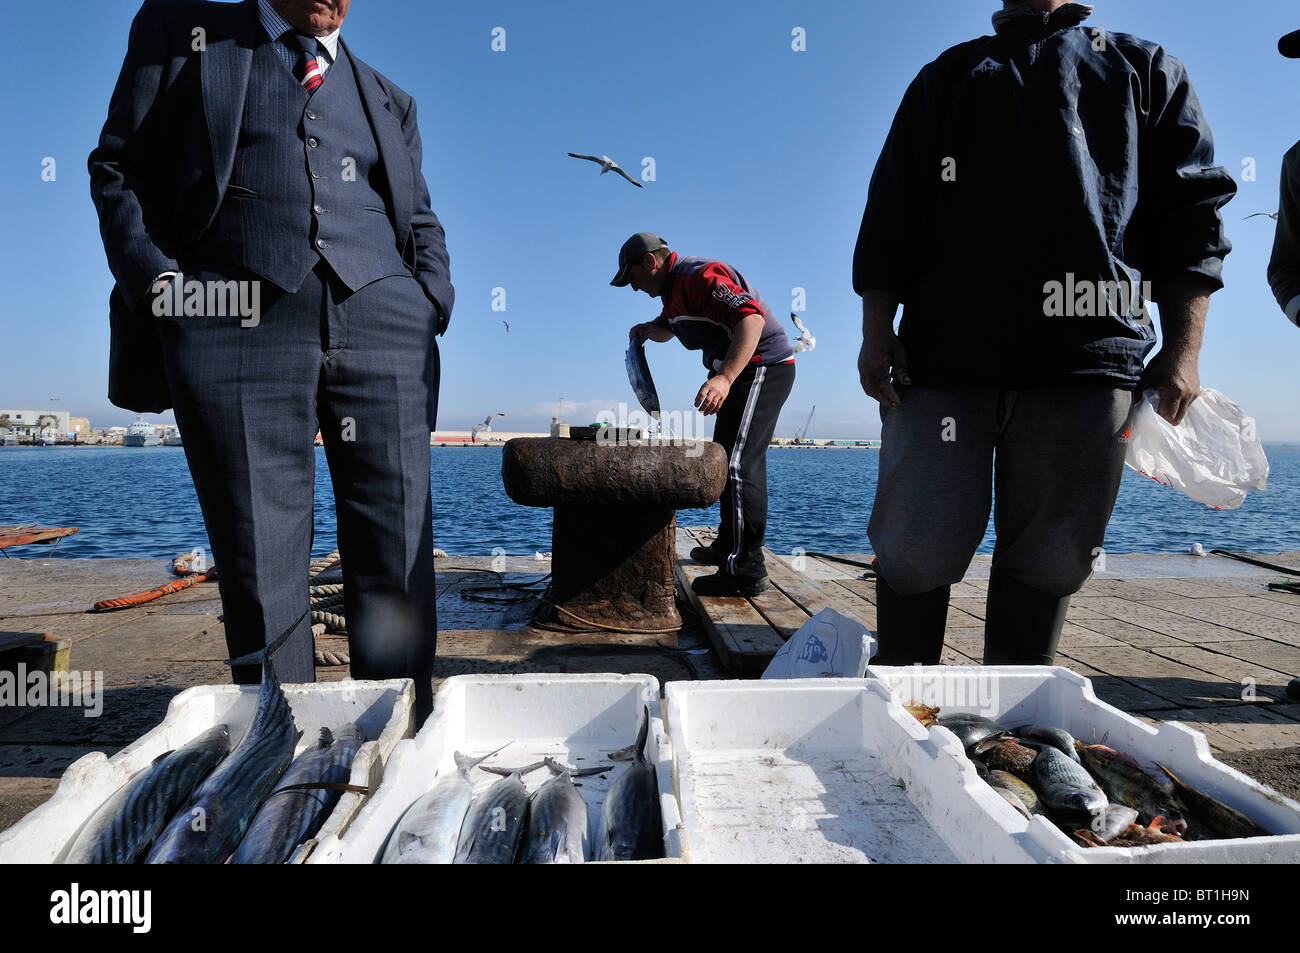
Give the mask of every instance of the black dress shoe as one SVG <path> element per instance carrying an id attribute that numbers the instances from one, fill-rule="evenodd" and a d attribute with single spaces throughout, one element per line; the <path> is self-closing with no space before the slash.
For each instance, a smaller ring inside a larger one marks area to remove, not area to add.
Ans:
<path id="1" fill-rule="evenodd" d="M 721 565 L 725 557 L 720 554 L 710 546 L 696 546 L 689 552 L 689 557 L 696 562 L 712 565 Z"/>
<path id="2" fill-rule="evenodd" d="M 692 583 L 692 589 L 697 595 L 708 597 L 737 596 L 754 596 L 770 588 L 770 579 L 765 575 L 758 577 L 739 577 L 722 572 L 713 575 L 698 577 Z"/>

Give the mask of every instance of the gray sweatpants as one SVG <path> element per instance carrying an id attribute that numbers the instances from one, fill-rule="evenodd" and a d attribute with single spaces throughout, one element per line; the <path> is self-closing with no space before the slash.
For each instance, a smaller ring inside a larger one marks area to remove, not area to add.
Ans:
<path id="1" fill-rule="evenodd" d="M 1060 597 L 1076 593 L 1091 574 L 1118 491 L 1126 448 L 1125 433 L 1133 399 L 1132 392 L 1102 383 L 1009 390 L 950 390 L 899 386 L 900 408 L 882 408 L 882 441 L 878 486 L 867 532 L 883 578 L 898 594 L 915 595 L 961 581 L 985 533 L 993 494 L 996 541 L 992 565 L 1030 587 Z"/>

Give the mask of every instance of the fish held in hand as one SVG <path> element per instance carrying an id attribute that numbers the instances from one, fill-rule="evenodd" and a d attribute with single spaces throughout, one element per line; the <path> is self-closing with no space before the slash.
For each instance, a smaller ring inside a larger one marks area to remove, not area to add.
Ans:
<path id="1" fill-rule="evenodd" d="M 649 708 L 643 708 L 643 719 L 638 732 L 635 760 L 613 784 L 606 795 L 602 810 L 602 838 L 598 860 L 645 860 L 661 856 L 662 826 L 654 766 L 647 760 L 645 751 L 649 728 Z"/>
<path id="2" fill-rule="evenodd" d="M 159 756 L 150 766 L 138 772 L 91 816 L 57 859 L 57 863 L 82 864 L 128 864 L 136 862 L 176 812 L 187 804 L 196 787 L 230 751 L 229 729 L 224 725 L 217 725 L 182 747 Z"/>
<path id="3" fill-rule="evenodd" d="M 643 409 L 656 421 L 660 420 L 661 412 L 659 400 L 647 361 L 643 342 L 635 341 L 629 345 L 625 357 L 625 363 L 630 383 Z"/>

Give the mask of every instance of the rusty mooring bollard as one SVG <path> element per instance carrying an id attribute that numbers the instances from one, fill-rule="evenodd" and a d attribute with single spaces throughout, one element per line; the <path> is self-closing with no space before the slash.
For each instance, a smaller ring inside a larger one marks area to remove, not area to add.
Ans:
<path id="1" fill-rule="evenodd" d="M 501 476 L 509 497 L 522 505 L 554 508 L 551 601 L 556 617 L 541 620 L 580 629 L 606 627 L 621 631 L 680 628 L 681 621 L 674 599 L 675 510 L 708 506 L 719 498 L 726 479 L 726 455 L 718 443 L 668 444 L 657 441 L 601 441 L 558 438 L 516 438 L 505 443 Z"/>

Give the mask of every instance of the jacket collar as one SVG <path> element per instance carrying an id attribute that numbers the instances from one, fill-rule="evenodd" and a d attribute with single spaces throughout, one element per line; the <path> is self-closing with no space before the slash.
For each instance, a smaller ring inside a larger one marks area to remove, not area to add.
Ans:
<path id="1" fill-rule="evenodd" d="M 1003 0 L 1003 10 L 993 14 L 993 25 L 997 33 L 1011 32 L 1047 36 L 1078 25 L 1090 16 L 1094 9 L 1093 5 L 1080 3 L 1068 3 L 1051 13 L 1040 13 L 1015 0 Z"/>

